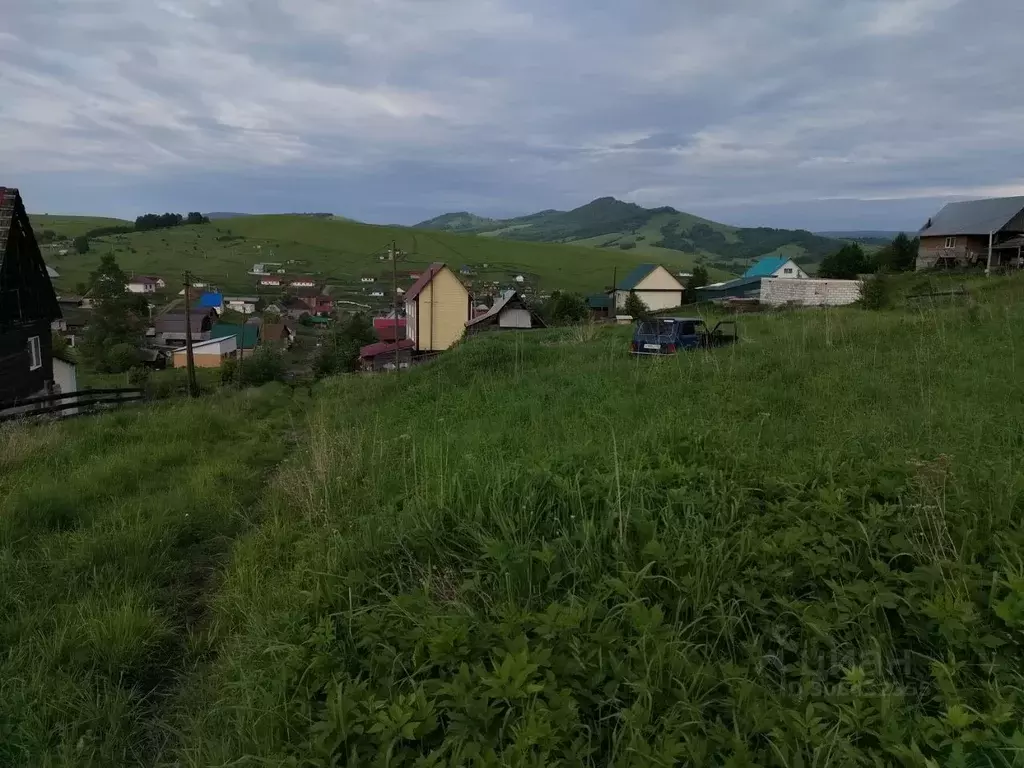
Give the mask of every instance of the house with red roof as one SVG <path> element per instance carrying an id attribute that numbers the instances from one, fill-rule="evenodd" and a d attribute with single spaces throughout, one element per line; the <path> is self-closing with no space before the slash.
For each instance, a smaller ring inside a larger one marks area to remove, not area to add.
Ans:
<path id="1" fill-rule="evenodd" d="M 412 360 L 413 342 L 407 338 L 394 342 L 379 342 L 365 346 L 360 349 L 360 362 L 363 370 L 376 372 L 406 368 L 410 365 Z"/>

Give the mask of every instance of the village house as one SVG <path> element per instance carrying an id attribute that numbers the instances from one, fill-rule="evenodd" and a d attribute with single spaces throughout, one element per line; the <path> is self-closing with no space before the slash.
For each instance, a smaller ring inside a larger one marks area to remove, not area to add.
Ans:
<path id="1" fill-rule="evenodd" d="M 398 341 L 406 338 L 407 319 L 403 317 L 395 317 L 395 311 L 393 310 L 384 316 L 373 318 L 373 327 L 379 341 L 384 342 L 389 342 Z"/>
<path id="2" fill-rule="evenodd" d="M 360 349 L 360 362 L 363 370 L 376 372 L 407 368 L 411 364 L 414 345 L 413 341 L 408 338 L 394 342 L 379 342 L 365 346 Z"/>
<path id="3" fill-rule="evenodd" d="M 985 265 L 987 271 L 994 267 L 1009 266 L 1020 266 L 1024 239 L 1024 196 L 948 203 L 920 229 L 920 243 L 916 266 L 918 270 L 936 267 L 949 267 Z"/>
<path id="4" fill-rule="evenodd" d="M 372 277 L 365 276 L 360 278 L 360 282 L 365 283 L 371 283 L 375 282 L 375 278 L 373 277 Z"/>
<path id="5" fill-rule="evenodd" d="M 126 285 L 127 290 L 132 293 L 141 294 L 150 294 L 166 288 L 166 282 L 161 278 L 153 276 L 139 275 L 131 278 Z"/>
<path id="6" fill-rule="evenodd" d="M 620 280 L 613 291 L 614 301 L 610 303 L 616 311 L 625 309 L 627 299 L 633 293 L 653 312 L 682 306 L 684 298 L 684 287 L 665 267 L 655 264 L 640 264 Z"/>
<path id="7" fill-rule="evenodd" d="M 224 308 L 245 315 L 254 314 L 260 301 L 258 297 L 225 297 L 223 299 Z"/>
<path id="8" fill-rule="evenodd" d="M 222 339 L 231 335 L 235 340 L 235 348 L 240 351 L 242 357 L 250 357 L 259 343 L 262 325 L 249 321 L 242 325 L 223 323 L 214 323 L 211 329 L 210 339 Z"/>
<path id="9" fill-rule="evenodd" d="M 56 390 L 51 324 L 63 316 L 18 189 L 0 187 L 0 402 L 8 402 Z"/>
<path id="10" fill-rule="evenodd" d="M 225 336 L 192 343 L 194 366 L 201 368 L 220 368 L 225 360 L 237 357 L 237 343 L 235 335 Z M 187 349 L 184 345 L 173 350 L 172 361 L 172 366 L 176 368 L 182 368 L 187 366 Z"/>
<path id="11" fill-rule="evenodd" d="M 503 293 L 489 310 L 466 323 L 467 333 L 471 334 L 493 330 L 525 330 L 546 327 L 538 315 L 529 309 L 518 292 L 514 290 L 510 290 Z"/>
<path id="12" fill-rule="evenodd" d="M 261 277 L 258 282 L 259 286 L 264 287 L 281 287 L 284 279 L 278 275 L 266 275 Z"/>
<path id="13" fill-rule="evenodd" d="M 462 338 L 465 330 L 465 324 L 471 317 L 472 302 L 468 292 L 456 275 L 443 262 L 434 262 L 405 295 L 405 312 L 407 320 L 407 338 L 412 340 L 416 351 L 427 352 L 446 350 Z"/>
<path id="14" fill-rule="evenodd" d="M 808 274 L 791 259 L 784 256 L 762 256 L 744 272 L 743 278 L 775 278 L 798 279 L 809 279 Z"/>
<path id="15" fill-rule="evenodd" d="M 262 342 L 271 346 L 285 348 L 290 348 L 294 341 L 296 332 L 285 323 L 264 323 L 260 334 Z"/>
<path id="16" fill-rule="evenodd" d="M 212 292 L 205 292 L 196 301 L 195 306 L 200 309 L 212 309 L 219 314 L 223 311 L 223 297 L 220 293 Z"/>
<path id="17" fill-rule="evenodd" d="M 154 321 L 154 340 L 157 345 L 164 346 L 175 346 L 186 343 L 186 313 L 182 310 L 176 310 L 157 316 Z M 193 342 L 210 340 L 212 328 L 217 319 L 215 310 L 195 308 L 190 313 L 190 323 Z"/>
<path id="18" fill-rule="evenodd" d="M 205 289 L 209 286 L 204 282 L 194 282 L 191 286 L 192 291 L 196 291 Z M 185 296 L 185 290 L 183 287 L 178 293 L 179 296 Z M 193 296 L 197 295 L 193 292 L 191 292 L 192 297 Z"/>
<path id="19" fill-rule="evenodd" d="M 293 278 L 288 281 L 288 285 L 292 288 L 312 288 L 316 287 L 317 283 L 313 278 L 307 277 L 296 277 L 298 278 Z"/>

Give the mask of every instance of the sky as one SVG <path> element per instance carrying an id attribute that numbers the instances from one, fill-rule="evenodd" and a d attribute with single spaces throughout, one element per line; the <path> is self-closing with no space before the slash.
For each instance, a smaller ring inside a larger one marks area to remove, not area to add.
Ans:
<path id="1" fill-rule="evenodd" d="M 1021 66 L 1024 5 L 1020 0 L 310 0 L 13 0 L 4 7 L 0 42 L 0 184 L 20 187 L 30 212 L 134 216 L 150 211 L 330 212 L 369 222 L 410 224 L 452 210 L 504 218 L 550 208 L 569 209 L 606 195 L 651 207 L 667 205 L 726 223 L 813 229 L 914 229 L 950 199 L 1024 194 L 1024 79 Z"/>

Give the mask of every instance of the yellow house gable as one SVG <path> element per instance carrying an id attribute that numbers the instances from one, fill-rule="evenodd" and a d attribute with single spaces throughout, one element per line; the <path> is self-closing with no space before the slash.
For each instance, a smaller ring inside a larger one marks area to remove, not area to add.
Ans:
<path id="1" fill-rule="evenodd" d="M 448 349 L 463 337 L 466 322 L 470 319 L 470 299 L 468 291 L 454 273 L 446 267 L 442 267 L 412 302 L 407 302 L 407 322 L 408 336 L 414 341 L 416 349 L 422 351 L 439 351 Z"/>
<path id="2" fill-rule="evenodd" d="M 683 291 L 684 287 L 667 269 L 659 265 L 654 269 L 636 285 L 634 290 L 638 292 L 656 290 L 662 290 Z"/>

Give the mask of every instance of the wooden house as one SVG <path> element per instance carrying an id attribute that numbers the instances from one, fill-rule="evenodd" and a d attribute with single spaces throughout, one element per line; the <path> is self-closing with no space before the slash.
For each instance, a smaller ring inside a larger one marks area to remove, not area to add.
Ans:
<path id="1" fill-rule="evenodd" d="M 376 372 L 406 368 L 411 364 L 413 343 L 409 338 L 393 342 L 377 342 L 360 348 L 360 362 L 363 370 Z"/>
<path id="2" fill-rule="evenodd" d="M 753 263 L 744 274 L 742 278 L 756 278 L 809 279 L 808 274 L 793 260 L 784 256 L 762 256 Z"/>
<path id="3" fill-rule="evenodd" d="M 920 229 L 920 243 L 916 266 L 918 270 L 944 266 L 953 267 L 984 265 L 988 268 L 1019 265 L 1024 245 L 1024 196 L 948 203 Z"/>
<path id="4" fill-rule="evenodd" d="M 471 334 L 494 330 L 525 330 L 544 327 L 544 323 L 535 312 L 531 311 L 517 291 L 510 290 L 503 293 L 489 310 L 466 323 L 467 333 Z"/>
<path id="5" fill-rule="evenodd" d="M 419 352 L 439 351 L 448 349 L 461 339 L 465 330 L 465 325 L 471 318 L 472 303 L 468 291 L 459 279 L 444 263 L 434 262 L 410 288 L 405 296 L 405 310 L 407 321 L 407 339 L 413 341 L 413 349 Z"/>
<path id="6" fill-rule="evenodd" d="M 44 393 L 54 388 L 54 378 L 51 335 L 51 324 L 63 316 L 18 189 L 0 187 L 0 402 L 6 402 Z"/>
<path id="7" fill-rule="evenodd" d="M 186 339 L 186 314 L 182 309 L 157 316 L 154 323 L 156 343 L 163 346 L 173 346 L 184 343 Z M 193 342 L 210 340 L 213 325 L 217 322 L 217 313 L 211 308 L 193 308 L 190 313 L 191 328 Z"/>

